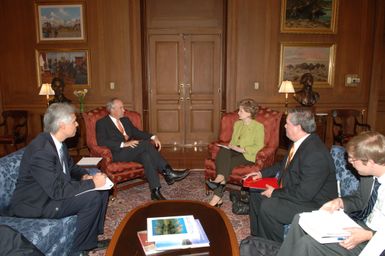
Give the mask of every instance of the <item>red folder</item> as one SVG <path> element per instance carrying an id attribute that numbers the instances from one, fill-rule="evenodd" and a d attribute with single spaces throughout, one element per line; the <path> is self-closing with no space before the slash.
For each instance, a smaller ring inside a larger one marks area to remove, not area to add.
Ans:
<path id="1" fill-rule="evenodd" d="M 266 185 L 269 185 L 275 188 L 279 188 L 278 182 L 277 178 L 263 178 L 255 180 L 253 180 L 253 177 L 248 177 L 247 179 L 243 181 L 243 186 L 246 187 L 254 189 L 266 189 Z"/>

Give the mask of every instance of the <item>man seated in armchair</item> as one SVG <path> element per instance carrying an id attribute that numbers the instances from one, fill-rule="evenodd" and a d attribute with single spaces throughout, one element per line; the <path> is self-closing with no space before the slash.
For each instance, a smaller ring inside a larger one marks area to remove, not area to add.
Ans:
<path id="1" fill-rule="evenodd" d="M 104 248 L 108 246 L 109 240 L 98 241 L 98 235 L 103 233 L 105 216 L 109 191 L 90 191 L 86 193 L 81 192 L 104 186 L 106 182 L 106 174 L 99 173 L 93 176 L 89 175 L 87 171 L 74 164 L 63 141 L 74 136 L 78 125 L 75 114 L 75 107 L 66 103 L 53 103 L 47 110 L 44 116 L 44 132 L 38 135 L 27 147 L 20 164 L 20 171 L 15 190 L 11 202 L 9 215 L 26 218 L 50 218 L 57 219 L 77 214 L 76 230 L 71 255 L 87 255 L 89 250 L 96 248 Z"/>
<path id="2" fill-rule="evenodd" d="M 114 98 L 107 103 L 106 107 L 109 115 L 97 121 L 96 126 L 96 136 L 98 145 L 107 147 L 111 150 L 113 161 L 133 162 L 137 162 L 142 164 L 144 168 L 146 177 L 148 181 L 151 192 L 151 200 L 167 200 L 160 192 L 160 182 L 158 172 L 159 169 L 164 177 L 168 185 L 170 185 L 185 178 L 189 174 L 189 170 L 179 171 L 174 171 L 164 158 L 160 155 L 161 143 L 156 135 L 141 131 L 135 127 L 127 117 L 124 117 L 124 109 L 122 99 Z M 158 149 L 158 152 L 150 141 L 151 139 Z"/>
<path id="3" fill-rule="evenodd" d="M 281 186 L 276 189 L 268 185 L 266 189 L 262 193 L 252 192 L 250 196 L 250 221 L 251 235 L 262 237 L 280 242 L 283 240 L 284 228 L 284 224 L 290 224 L 295 214 L 304 211 L 311 211 L 317 209 L 326 202 L 337 196 L 337 186 L 334 162 L 327 148 L 315 132 L 316 126 L 313 113 L 308 109 L 300 107 L 289 110 L 285 125 L 286 135 L 293 143 L 288 154 L 283 160 L 272 166 L 264 169 L 260 172 L 248 174 L 246 178 L 254 175 L 254 179 L 258 179 L 264 177 L 275 177 L 279 172 L 278 182 Z"/>

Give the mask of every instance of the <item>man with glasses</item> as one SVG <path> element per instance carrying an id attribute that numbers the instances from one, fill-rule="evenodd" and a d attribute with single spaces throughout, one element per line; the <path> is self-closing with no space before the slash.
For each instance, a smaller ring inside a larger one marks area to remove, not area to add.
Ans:
<path id="1" fill-rule="evenodd" d="M 361 134 L 351 139 L 348 143 L 346 147 L 348 154 L 348 160 L 359 173 L 362 176 L 360 180 L 360 186 L 358 190 L 355 194 L 341 198 L 337 198 L 325 204 L 320 208 L 331 212 L 342 209 L 352 217 L 363 228 L 348 228 L 351 235 L 339 243 L 321 244 L 305 233 L 299 225 L 299 214 L 296 215 L 290 228 L 288 235 L 285 239 L 278 254 L 279 256 L 290 255 L 353 255 L 359 255 L 368 242 L 377 232 L 385 229 L 385 186 L 383 185 L 385 182 L 385 136 L 377 132 L 368 131 Z M 376 252 L 370 255 L 378 255 L 384 250 L 385 246 L 382 241 L 375 245 Z"/>

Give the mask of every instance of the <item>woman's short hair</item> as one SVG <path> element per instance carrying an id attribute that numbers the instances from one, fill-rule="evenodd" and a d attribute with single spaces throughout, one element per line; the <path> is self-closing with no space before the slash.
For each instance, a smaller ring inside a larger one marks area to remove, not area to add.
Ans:
<path id="1" fill-rule="evenodd" d="M 350 156 L 358 160 L 365 161 L 371 160 L 377 164 L 381 165 L 385 165 L 385 136 L 380 133 L 373 131 L 367 131 L 363 132 L 349 140 L 346 146 L 347 151 Z"/>
<path id="2" fill-rule="evenodd" d="M 258 106 L 256 102 L 252 99 L 244 99 L 240 101 L 238 105 L 244 109 L 246 111 L 244 112 L 250 113 L 251 117 L 251 118 L 255 118 L 256 115 L 258 110 Z"/>
<path id="3" fill-rule="evenodd" d="M 56 133 L 59 129 L 60 122 L 61 123 L 66 123 L 66 124 L 72 121 L 72 114 L 76 113 L 74 106 L 70 104 L 66 103 L 54 103 L 49 106 L 44 115 L 44 131 L 47 132 L 52 133 Z"/>
<path id="4" fill-rule="evenodd" d="M 290 122 L 294 125 L 300 125 L 303 131 L 307 133 L 312 133 L 316 131 L 316 125 L 314 115 L 312 111 L 308 108 L 301 107 L 297 107 L 288 110 L 288 114 L 291 114 L 290 118 Z"/>

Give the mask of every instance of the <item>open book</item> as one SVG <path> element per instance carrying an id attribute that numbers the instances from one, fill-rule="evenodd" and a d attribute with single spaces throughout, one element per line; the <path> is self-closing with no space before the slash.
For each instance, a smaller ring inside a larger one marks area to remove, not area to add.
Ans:
<path id="1" fill-rule="evenodd" d="M 316 210 L 318 211 L 306 212 L 300 214 L 299 224 L 303 230 L 311 236 L 320 243 L 335 243 L 340 242 L 350 236 L 350 234 L 345 228 L 357 227 L 362 228 L 345 213 L 342 210 L 331 213 L 323 210 Z"/>

